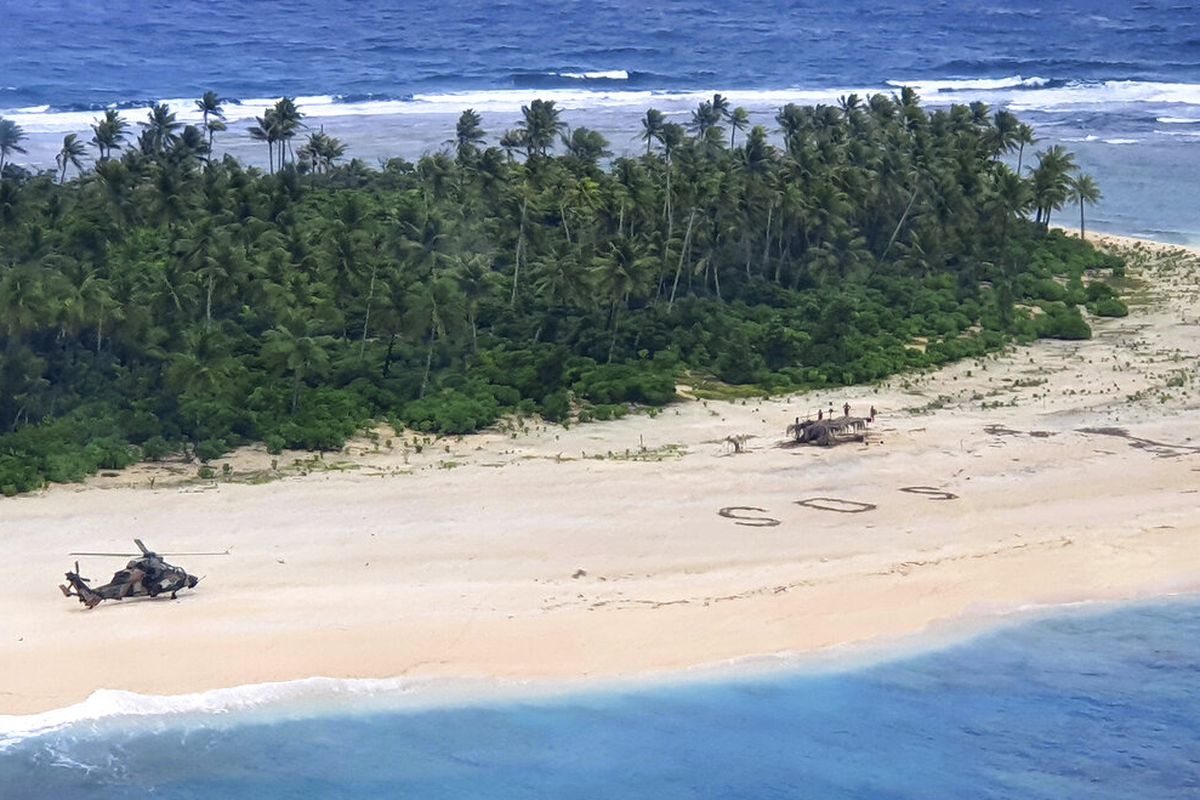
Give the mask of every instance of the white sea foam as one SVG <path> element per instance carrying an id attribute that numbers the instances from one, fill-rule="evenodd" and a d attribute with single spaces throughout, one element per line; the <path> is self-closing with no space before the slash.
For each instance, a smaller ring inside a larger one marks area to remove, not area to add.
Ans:
<path id="1" fill-rule="evenodd" d="M 298 96 L 295 101 L 310 122 L 339 117 L 426 115 L 456 115 L 468 107 L 483 113 L 515 115 L 535 97 L 553 101 L 563 110 L 644 109 L 653 106 L 669 114 L 689 111 L 718 91 L 733 103 L 758 113 L 775 110 L 788 103 L 807 104 L 835 104 L 841 96 L 856 93 L 863 98 L 878 92 L 892 94 L 906 82 L 890 80 L 886 87 L 857 87 L 760 89 L 710 88 L 700 91 L 664 91 L 585 88 L 582 82 L 579 88 L 478 90 L 457 92 L 419 93 L 408 98 L 347 101 L 330 95 Z M 1192 116 L 1192 108 L 1200 109 L 1200 83 L 1171 83 L 1134 81 L 1078 82 L 1049 86 L 1044 78 L 1015 76 L 991 79 L 957 79 L 916 81 L 911 84 L 930 106 L 975 100 L 1014 110 L 1069 113 L 1090 110 L 1106 112 L 1120 105 L 1174 105 L 1181 114 L 1158 118 L 1163 125 L 1200 124 L 1200 115 Z M 86 132 L 102 114 L 98 111 L 58 111 L 44 105 L 0 111 L 30 134 Z M 227 120 L 231 125 L 248 124 L 279 98 L 245 98 L 225 105 Z M 195 124 L 202 119 L 193 99 L 165 99 L 182 123 Z M 147 117 L 145 108 L 126 108 L 121 114 L 135 126 Z M 618 78 L 624 70 L 573 73 L 569 75 Z"/>
<path id="2" fill-rule="evenodd" d="M 888 80 L 887 85 L 898 88 L 907 86 L 913 88 L 922 96 L 931 95 L 942 92 L 986 91 L 1017 88 L 1031 88 L 1042 87 L 1049 83 L 1049 79 L 1040 77 L 1025 78 L 1019 75 L 998 78 L 966 79 L 924 79 L 909 81 Z"/>
<path id="3" fill-rule="evenodd" d="M 1029 110 L 1059 112 L 1072 112 L 1084 109 L 1108 110 L 1118 104 L 1163 104 L 1200 105 L 1200 83 L 1175 83 L 1140 81 L 1107 81 L 1103 82 L 1071 82 L 1061 86 L 1047 87 L 1014 95 L 1010 107 L 1015 111 Z"/>
<path id="4" fill-rule="evenodd" d="M 583 80 L 595 80 L 599 79 L 608 80 L 629 80 L 629 73 L 625 70 L 604 70 L 600 71 L 550 73 L 560 77 Z"/>
<path id="5" fill-rule="evenodd" d="M 339 679 L 316 677 L 292 681 L 254 684 L 181 695 L 163 696 L 108 689 L 95 690 L 83 703 L 32 715 L 0 715 L 0 753 L 27 738 L 54 732 L 72 725 L 109 720 L 153 717 L 159 720 L 194 715 L 221 715 L 233 712 L 264 712 L 286 708 L 291 715 L 327 713 L 333 708 L 343 711 L 354 709 L 356 703 L 364 703 L 379 698 L 390 701 L 390 707 L 447 704 L 469 697 L 501 696 L 506 685 L 497 681 L 396 678 L 390 679 Z"/>
<path id="6" fill-rule="evenodd" d="M 1100 140 L 1105 144 L 1114 145 L 1130 145 L 1139 143 L 1142 140 L 1130 138 L 1109 138 Z"/>

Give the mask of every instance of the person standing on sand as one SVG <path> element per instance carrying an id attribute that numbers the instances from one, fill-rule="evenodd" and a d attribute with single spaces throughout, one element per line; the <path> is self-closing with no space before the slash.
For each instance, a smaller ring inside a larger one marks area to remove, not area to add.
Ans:
<path id="1" fill-rule="evenodd" d="M 843 406 L 844 416 L 849 418 L 850 412 L 850 407 L 847 401 Z"/>

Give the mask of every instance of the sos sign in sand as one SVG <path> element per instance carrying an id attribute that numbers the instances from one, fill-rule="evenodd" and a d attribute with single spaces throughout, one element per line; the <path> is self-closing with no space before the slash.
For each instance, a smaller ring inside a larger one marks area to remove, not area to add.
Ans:
<path id="1" fill-rule="evenodd" d="M 824 497 L 815 497 L 794 501 L 796 505 L 815 510 L 846 514 L 857 514 L 876 510 L 878 506 L 872 503 L 840 498 Z M 718 515 L 733 520 L 736 525 L 748 527 L 774 527 L 780 525 L 781 521 L 769 515 L 767 509 L 753 506 L 728 506 L 718 509 Z M 957 495 L 936 487 L 922 486 L 901 487 L 898 491 L 924 496 L 933 501 L 945 501 L 958 499 Z"/>

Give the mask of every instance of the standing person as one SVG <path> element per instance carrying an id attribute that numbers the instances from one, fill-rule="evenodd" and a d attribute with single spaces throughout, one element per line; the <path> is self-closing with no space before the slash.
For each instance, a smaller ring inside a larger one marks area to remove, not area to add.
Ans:
<path id="1" fill-rule="evenodd" d="M 843 406 L 844 416 L 849 418 L 850 412 L 850 407 L 847 401 Z"/>
<path id="2" fill-rule="evenodd" d="M 875 421 L 876 413 L 876 408 L 872 405 L 870 408 L 870 420 L 872 423 Z"/>
<path id="3" fill-rule="evenodd" d="M 823 418 L 823 413 L 824 413 L 822 409 L 818 409 L 818 412 L 817 421 L 821 421 Z"/>

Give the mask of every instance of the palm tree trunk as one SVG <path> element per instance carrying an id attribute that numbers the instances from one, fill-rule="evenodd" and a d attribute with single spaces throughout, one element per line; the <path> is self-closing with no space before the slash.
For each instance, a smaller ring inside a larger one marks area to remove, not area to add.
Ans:
<path id="1" fill-rule="evenodd" d="M 769 262 L 769 254 L 771 239 L 771 227 L 773 219 L 773 214 L 774 202 L 769 205 L 765 232 L 762 269 L 764 276 L 767 270 L 767 266 Z"/>
<path id="2" fill-rule="evenodd" d="M 616 298 L 613 299 L 613 311 L 612 315 L 613 323 L 609 349 L 606 363 L 611 363 L 613 358 L 619 323 L 619 319 L 621 307 Z"/>
<path id="3" fill-rule="evenodd" d="M 669 309 L 673 304 L 677 290 L 681 273 L 683 268 L 684 260 L 690 247 L 691 234 L 696 213 L 694 208 L 689 216 L 688 225 L 685 234 L 685 238 L 681 251 L 668 304 Z"/>
<path id="4" fill-rule="evenodd" d="M 1084 213 L 1084 202 L 1082 198 L 1079 198 L 1080 212 L 1080 235 L 1081 239 L 1086 241 Z"/>
<path id="5" fill-rule="evenodd" d="M 366 309 L 365 313 L 362 333 L 360 341 L 360 351 L 359 360 L 362 360 L 365 350 L 365 342 L 368 331 L 369 322 L 377 271 L 377 263 L 373 263 L 369 287 L 368 296 L 366 300 Z"/>
<path id="6" fill-rule="evenodd" d="M 436 338 L 436 327 L 431 327 L 429 338 L 429 345 L 427 351 L 427 355 L 424 372 L 418 398 L 419 399 L 423 398 L 426 391 L 431 368 L 432 357 Z"/>
<path id="7" fill-rule="evenodd" d="M 381 375 L 385 378 L 388 377 L 393 356 L 394 344 L 396 337 L 396 333 L 394 332 L 390 335 L 387 349 L 381 371 Z"/>
<path id="8" fill-rule="evenodd" d="M 911 209 L 916 198 L 919 187 L 919 183 L 914 189 L 909 201 L 902 215 L 895 228 L 883 253 L 878 259 L 881 263 L 887 255 L 895 241 Z"/>
<path id="9" fill-rule="evenodd" d="M 211 309 L 214 286 L 214 277 L 210 273 L 208 281 L 206 299 L 206 317 L 205 330 L 207 331 L 211 325 Z"/>
<path id="10" fill-rule="evenodd" d="M 522 205 L 518 239 L 516 248 L 514 273 L 512 294 L 510 300 L 510 308 L 514 308 L 517 295 L 520 265 L 524 247 L 524 243 L 528 201 L 527 194 L 523 201 Z"/>

